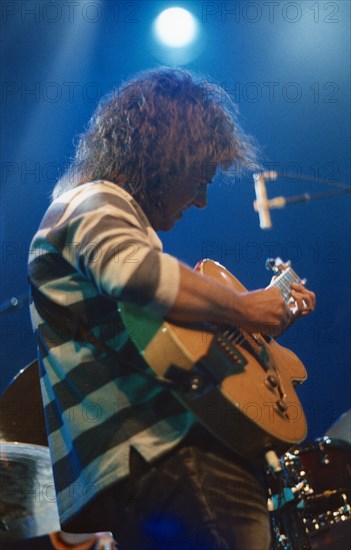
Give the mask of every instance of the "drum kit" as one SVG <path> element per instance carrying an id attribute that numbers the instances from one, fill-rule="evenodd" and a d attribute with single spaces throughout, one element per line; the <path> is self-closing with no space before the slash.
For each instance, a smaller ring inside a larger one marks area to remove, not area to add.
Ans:
<path id="1" fill-rule="evenodd" d="M 19 372 L 5 391 L 0 400 L 0 512 L 0 544 L 15 541 L 41 536 L 60 530 L 59 519 L 56 502 L 50 456 L 46 434 L 37 362 L 35 361 Z"/>
<path id="2" fill-rule="evenodd" d="M 345 413 L 327 433 L 338 432 L 338 439 L 325 436 L 292 448 L 280 459 L 281 471 L 277 473 L 267 472 L 267 482 L 269 495 L 268 508 L 270 512 L 272 532 L 272 550 L 321 550 L 330 549 L 347 550 L 351 544 L 351 446 L 350 413 Z"/>
<path id="3" fill-rule="evenodd" d="M 277 472 L 267 471 L 268 506 L 271 520 L 272 542 L 271 550 L 319 550 L 332 549 L 345 550 L 350 547 L 351 535 L 351 469 L 350 412 L 343 415 L 328 431 L 326 435 L 309 443 L 293 447 L 280 459 L 281 471 Z M 0 430 L 0 543 L 19 541 L 52 533 L 60 530 L 50 458 L 45 427 L 37 361 L 33 362 L 19 372 L 0 399 L 1 424 Z"/>

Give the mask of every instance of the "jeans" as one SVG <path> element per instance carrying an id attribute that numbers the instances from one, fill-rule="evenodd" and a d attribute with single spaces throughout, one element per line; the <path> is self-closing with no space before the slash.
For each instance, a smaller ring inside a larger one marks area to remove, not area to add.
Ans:
<path id="1" fill-rule="evenodd" d="M 263 484 L 251 467 L 206 432 L 200 428 L 196 433 L 192 432 L 180 446 L 152 464 L 148 464 L 135 450 L 131 452 L 131 472 L 128 478 L 113 486 L 108 492 L 109 505 L 103 513 L 100 505 L 97 509 L 106 521 L 109 515 L 114 520 L 114 526 L 104 524 L 103 529 L 112 531 L 122 550 L 268 550 L 270 545 L 270 527 Z"/>

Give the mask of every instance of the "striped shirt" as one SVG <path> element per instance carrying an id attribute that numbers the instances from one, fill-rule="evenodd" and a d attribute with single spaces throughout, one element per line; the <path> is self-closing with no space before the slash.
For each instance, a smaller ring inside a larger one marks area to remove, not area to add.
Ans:
<path id="1" fill-rule="evenodd" d="M 179 265 L 176 259 L 162 252 L 161 242 L 140 207 L 128 193 L 111 182 L 95 181 L 80 186 L 63 194 L 51 204 L 32 242 L 29 257 L 29 275 L 34 291 L 39 289 L 56 323 L 52 323 L 35 301 L 31 305 L 31 316 L 38 343 L 41 374 L 41 384 L 58 507 L 61 524 L 68 521 L 99 493 L 129 473 L 129 453 L 131 445 L 149 462 L 174 447 L 187 433 L 195 420 L 162 385 L 150 375 L 149 367 L 136 368 L 137 353 L 128 346 L 129 339 L 118 311 L 118 301 L 132 302 L 161 316 L 167 312 L 174 302 L 179 288 Z M 100 340 L 112 347 L 122 357 L 120 362 L 87 340 L 76 338 L 77 323 L 82 322 Z M 70 315 L 61 316 L 62 311 Z"/>

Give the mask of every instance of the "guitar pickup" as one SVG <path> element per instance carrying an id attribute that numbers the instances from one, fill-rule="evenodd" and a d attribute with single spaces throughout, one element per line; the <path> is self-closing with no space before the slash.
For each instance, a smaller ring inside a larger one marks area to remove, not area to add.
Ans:
<path id="1" fill-rule="evenodd" d="M 212 389 L 218 387 L 225 378 L 231 375 L 242 373 L 245 367 L 248 362 L 241 352 L 232 345 L 230 346 L 224 341 L 220 344 L 218 337 L 213 342 L 205 356 L 194 364 L 190 371 L 173 364 L 170 365 L 164 375 L 169 380 L 175 385 L 174 390 L 185 393 L 188 397 L 195 398 L 199 397 L 207 393 Z"/>
<path id="2" fill-rule="evenodd" d="M 216 342 L 219 347 L 225 354 L 230 361 L 237 372 L 242 372 L 247 362 L 240 350 L 239 346 L 245 349 L 258 360 L 262 367 L 267 371 L 270 367 L 270 357 L 263 341 L 260 341 L 256 335 L 244 331 L 234 330 L 229 328 L 216 335 Z"/>
<path id="3" fill-rule="evenodd" d="M 221 383 L 223 379 L 230 375 L 243 373 L 248 362 L 237 346 L 228 338 L 227 338 L 223 332 L 214 339 L 211 346 L 203 360 L 207 370 L 211 372 L 217 383 Z"/>

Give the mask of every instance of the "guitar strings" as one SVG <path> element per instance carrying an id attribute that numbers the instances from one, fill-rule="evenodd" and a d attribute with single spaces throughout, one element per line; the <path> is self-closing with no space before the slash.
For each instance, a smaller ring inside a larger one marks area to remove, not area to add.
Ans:
<path id="1" fill-rule="evenodd" d="M 276 281 L 273 281 L 272 286 L 277 286 L 282 290 L 282 294 L 287 304 L 290 297 L 291 284 L 292 282 L 301 283 L 301 280 L 291 267 L 287 267 L 281 274 Z M 249 343 L 246 336 L 239 330 L 226 329 L 222 334 L 226 341 L 231 345 L 243 345 L 245 341 Z"/>

